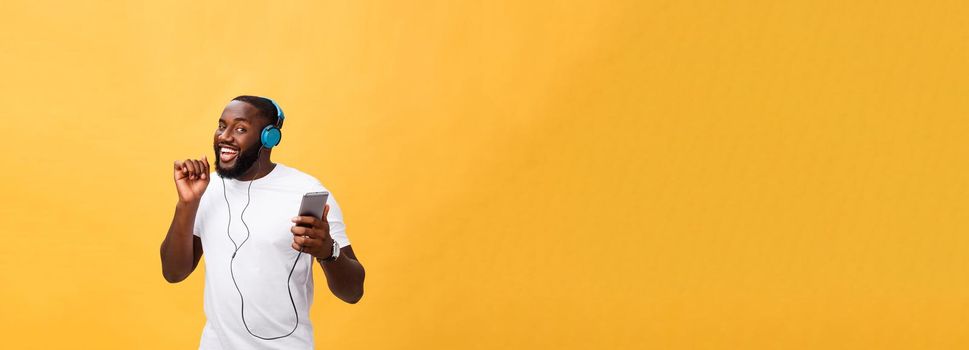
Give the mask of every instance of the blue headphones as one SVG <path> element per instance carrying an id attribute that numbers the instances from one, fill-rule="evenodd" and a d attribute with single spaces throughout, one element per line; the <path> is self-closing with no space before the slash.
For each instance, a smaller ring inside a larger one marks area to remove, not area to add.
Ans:
<path id="1" fill-rule="evenodd" d="M 283 122 L 285 116 L 279 105 L 271 98 L 263 97 L 270 101 L 275 106 L 277 113 L 277 121 L 275 124 L 267 125 L 261 132 L 260 137 L 263 148 L 271 149 L 278 145 L 281 140 L 281 131 L 279 127 Z"/>

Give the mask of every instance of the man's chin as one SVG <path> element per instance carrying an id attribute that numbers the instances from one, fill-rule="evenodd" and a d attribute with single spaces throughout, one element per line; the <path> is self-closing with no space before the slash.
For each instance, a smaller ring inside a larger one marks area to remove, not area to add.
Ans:
<path id="1" fill-rule="evenodd" d="M 234 166 L 231 166 L 225 167 L 221 165 L 217 165 L 216 168 L 216 172 L 220 177 L 227 178 L 234 178 L 236 177 L 234 173 Z"/>
<path id="2" fill-rule="evenodd" d="M 237 179 L 250 169 L 257 161 L 259 157 L 259 148 L 253 148 L 248 150 L 240 150 L 238 155 L 234 157 L 228 162 L 223 162 L 220 158 L 219 154 L 216 155 L 215 162 L 215 167 L 218 175 L 223 178 L 232 179 Z"/>

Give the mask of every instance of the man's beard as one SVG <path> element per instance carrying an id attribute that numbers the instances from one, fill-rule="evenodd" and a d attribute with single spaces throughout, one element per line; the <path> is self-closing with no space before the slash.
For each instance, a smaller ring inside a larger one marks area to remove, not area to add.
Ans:
<path id="1" fill-rule="evenodd" d="M 216 168 L 217 174 L 223 178 L 232 179 L 237 179 L 252 167 L 258 159 L 261 147 L 252 147 L 245 151 L 238 154 L 234 166 L 230 169 L 226 169 L 221 166 L 220 147 L 217 143 L 214 147 L 215 151 Z"/>

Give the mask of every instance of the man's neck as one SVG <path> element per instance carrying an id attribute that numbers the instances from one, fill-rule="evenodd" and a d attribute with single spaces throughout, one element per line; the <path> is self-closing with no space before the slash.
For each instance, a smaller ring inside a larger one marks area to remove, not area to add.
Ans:
<path id="1" fill-rule="evenodd" d="M 260 159 L 254 164 L 247 171 L 237 178 L 238 181 L 250 181 L 254 180 L 259 179 L 267 175 L 274 170 L 276 164 L 271 162 L 270 157 L 260 157 Z"/>

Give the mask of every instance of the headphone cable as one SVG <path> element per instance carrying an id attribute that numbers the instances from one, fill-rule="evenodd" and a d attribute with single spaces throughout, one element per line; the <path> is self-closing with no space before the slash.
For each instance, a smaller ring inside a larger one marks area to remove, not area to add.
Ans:
<path id="1" fill-rule="evenodd" d="M 242 321 L 247 331 L 254 337 L 264 340 L 274 340 L 283 338 L 289 336 L 294 333 L 298 326 L 299 322 L 299 317 L 297 308 L 292 294 L 290 282 L 296 266 L 303 251 L 303 246 L 297 253 L 287 279 L 287 289 L 294 312 L 296 322 L 292 330 L 288 333 L 284 335 L 273 337 L 264 337 L 254 334 L 249 328 L 245 319 L 244 309 L 245 303 L 243 295 L 234 276 L 233 264 L 236 255 L 243 245 L 247 242 L 251 235 L 249 228 L 244 219 L 245 212 L 251 201 L 251 186 L 255 178 L 251 179 L 247 188 L 247 202 L 240 214 L 240 218 L 247 232 L 246 238 L 241 243 L 237 244 L 230 234 L 231 218 L 231 207 L 229 204 L 224 177 L 220 176 L 223 186 L 223 194 L 227 207 L 229 218 L 227 225 L 227 235 L 234 247 L 233 253 L 230 259 L 230 276 L 237 291 L 240 297 L 241 308 L 240 311 Z M 254 176 L 258 174 L 260 166 L 257 159 L 256 170 Z"/>

